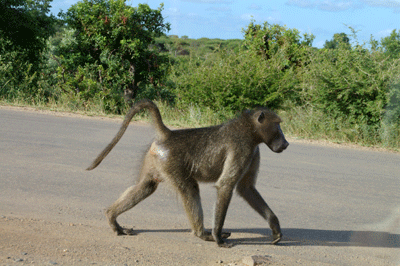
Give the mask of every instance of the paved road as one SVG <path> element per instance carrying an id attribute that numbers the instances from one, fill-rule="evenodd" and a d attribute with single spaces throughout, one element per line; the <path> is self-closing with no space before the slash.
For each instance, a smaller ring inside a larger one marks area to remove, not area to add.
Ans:
<path id="1" fill-rule="evenodd" d="M 297 264 L 316 265 L 323 263 L 338 265 L 400 265 L 400 158 L 398 154 L 343 148 L 337 148 L 293 142 L 282 154 L 273 154 L 264 144 L 261 149 L 262 160 L 257 187 L 280 220 L 285 240 L 278 246 L 266 245 L 270 233 L 264 221 L 238 197 L 234 197 L 226 219 L 225 228 L 233 232 L 231 239 L 234 248 L 220 252 L 221 260 L 238 260 L 247 254 L 268 254 L 282 258 L 294 258 Z M 131 125 L 120 142 L 97 169 L 89 172 L 84 170 L 111 139 L 119 128 L 120 121 L 60 116 L 0 108 L 0 216 L 27 217 L 57 222 L 78 223 L 92 226 L 108 232 L 109 228 L 102 213 L 104 208 L 113 202 L 127 186 L 131 185 L 142 155 L 151 141 L 153 134 L 151 127 L 138 124 Z M 204 243 L 186 234 L 188 223 L 177 196 L 169 188 L 161 188 L 154 195 L 120 218 L 122 224 L 133 226 L 144 236 L 155 237 L 161 242 L 166 241 L 172 248 L 176 242 L 187 246 L 205 245 L 215 252 L 216 248 L 212 243 Z M 209 185 L 201 185 L 201 191 L 206 227 L 210 228 L 215 189 Z M 194 266 L 199 255 L 193 254 L 191 258 Z"/>

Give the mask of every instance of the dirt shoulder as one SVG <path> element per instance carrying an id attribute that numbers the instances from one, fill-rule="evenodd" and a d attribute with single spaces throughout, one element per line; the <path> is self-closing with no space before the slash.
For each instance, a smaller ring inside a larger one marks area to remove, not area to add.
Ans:
<path id="1" fill-rule="evenodd" d="M 325 265 L 384 266 L 399 265 L 391 261 L 390 254 L 396 250 L 371 249 L 367 247 L 333 246 L 327 243 L 313 243 L 286 238 L 279 246 L 268 245 L 269 238 L 254 234 L 236 232 L 234 236 L 241 244 L 230 249 L 222 249 L 209 242 L 204 242 L 191 235 L 188 230 L 179 230 L 167 232 L 141 232 L 134 236 L 116 236 L 104 228 L 86 224 L 69 224 L 38 219 L 7 216 L 0 216 L 0 265 L 151 265 L 178 265 L 237 266 L 270 265 L 274 266 L 293 265 L 309 265 L 314 266 Z M 257 244 L 253 243 L 255 239 L 259 239 Z"/>
<path id="2" fill-rule="evenodd" d="M 277 254 L 267 254 L 258 249 L 254 254 L 239 248 L 225 249 L 218 248 L 212 243 L 204 243 L 193 236 L 186 229 L 180 232 L 148 233 L 139 234 L 135 236 L 116 236 L 104 228 L 85 224 L 68 224 L 24 217 L 0 216 L 0 265 L 212 265 L 238 266 L 253 265 L 294 265 L 299 263 L 303 265 L 325 265 L 320 262 L 315 262 L 302 258 L 298 258 Z M 166 239 L 173 241 L 177 238 L 191 243 L 183 244 L 178 241 L 171 245 Z M 280 247 L 271 246 L 272 250 Z M 196 250 L 191 249 L 195 243 Z M 242 235 L 236 234 L 237 238 Z"/>

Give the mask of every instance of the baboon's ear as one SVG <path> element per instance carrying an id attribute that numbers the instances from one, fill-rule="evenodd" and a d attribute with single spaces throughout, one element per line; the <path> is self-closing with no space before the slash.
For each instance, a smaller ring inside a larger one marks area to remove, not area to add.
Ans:
<path id="1" fill-rule="evenodd" d="M 264 121 L 265 117 L 265 116 L 264 112 L 261 112 L 258 118 L 258 122 L 262 123 Z"/>

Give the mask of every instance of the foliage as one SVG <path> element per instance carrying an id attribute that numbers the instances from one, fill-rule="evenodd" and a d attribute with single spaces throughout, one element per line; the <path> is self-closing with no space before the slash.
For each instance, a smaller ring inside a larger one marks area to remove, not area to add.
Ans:
<path id="1" fill-rule="evenodd" d="M 329 49 L 322 49 L 311 57 L 312 62 L 308 68 L 304 70 L 302 87 L 304 97 L 311 103 L 334 116 L 335 117 L 344 116 L 355 123 L 363 121 L 370 125 L 379 125 L 383 111 L 387 103 L 387 97 L 389 86 L 396 72 L 398 72 L 399 63 L 387 60 L 381 53 L 373 52 L 359 46 L 348 49 L 344 46 L 340 46 L 337 51 Z"/>
<path id="2" fill-rule="evenodd" d="M 164 22 L 161 12 L 163 8 L 162 4 L 156 11 L 152 9 L 146 4 L 139 4 L 137 8 L 126 5 L 125 0 L 83 0 L 72 6 L 66 13 L 62 15 L 68 26 L 64 31 L 63 41 L 53 49 L 52 55 L 58 66 L 59 79 L 64 90 L 71 91 L 82 94 L 84 99 L 88 99 L 98 94 L 109 100 L 111 105 L 116 105 L 117 110 L 123 107 L 123 95 L 128 103 L 144 88 L 150 84 L 154 87 L 161 87 L 168 68 L 168 57 L 159 53 L 158 49 L 152 49 L 150 45 L 154 43 L 154 39 L 169 30 L 169 24 Z"/>
<path id="3" fill-rule="evenodd" d="M 334 33 L 333 39 L 329 41 L 326 41 L 324 45 L 324 48 L 329 49 L 338 49 L 341 45 L 347 48 L 348 49 L 350 49 L 350 40 L 346 33 L 336 33 L 335 35 Z"/>
<path id="4" fill-rule="evenodd" d="M 335 34 L 333 40 L 323 49 L 316 49 L 311 47 L 312 38 L 307 36 L 302 40 L 297 30 L 289 30 L 284 27 L 266 24 L 262 26 L 251 23 L 245 33 L 245 48 L 237 52 L 224 49 L 218 49 L 201 58 L 191 56 L 189 60 L 180 60 L 173 66 L 170 78 L 174 85 L 178 106 L 188 108 L 193 104 L 197 106 L 208 107 L 217 112 L 222 110 L 237 111 L 257 105 L 265 105 L 277 110 L 294 110 L 303 117 L 288 116 L 290 126 L 303 127 L 291 130 L 298 135 L 327 138 L 373 145 L 383 144 L 393 148 L 400 141 L 400 87 L 398 82 L 400 75 L 400 60 L 388 59 L 387 49 L 383 49 L 384 39 L 380 42 L 371 39 L 371 49 L 368 49 L 366 44 L 359 44 L 355 31 L 352 29 L 353 46 L 345 33 Z M 297 123 L 291 119 L 296 119 L 305 123 Z"/>
<path id="5" fill-rule="evenodd" d="M 289 29 L 284 26 L 276 24 L 270 24 L 267 22 L 261 25 L 252 21 L 247 28 L 243 30 L 245 38 L 244 45 L 252 52 L 256 54 L 261 55 L 267 60 L 278 56 L 284 70 L 294 66 L 296 67 L 303 66 L 306 62 L 306 58 L 304 58 L 306 52 L 311 46 L 314 39 L 314 35 L 305 33 L 302 38 L 299 31 L 296 29 Z"/>
<path id="6" fill-rule="evenodd" d="M 0 2 L 0 97 L 9 98 L 21 97 L 30 98 L 36 101 L 41 97 L 48 97 L 48 91 L 43 90 L 43 77 L 38 74 L 42 67 L 42 54 L 46 47 L 46 40 L 54 31 L 55 25 L 57 21 L 52 15 L 48 16 L 50 0 L 5 0 Z"/>
<path id="7" fill-rule="evenodd" d="M 253 21 L 243 30 L 244 40 L 191 39 L 187 36 L 167 36 L 163 34 L 170 29 L 161 16 L 162 4 L 158 10 L 152 10 L 146 5 L 140 5 L 136 8 L 128 6 L 124 0 L 82 0 L 63 14 L 66 24 L 62 25 L 55 20 L 36 40 L 40 46 L 19 44 L 22 39 L 15 38 L 19 34 L 3 30 L 14 20 L 6 20 L 0 15 L 0 96 L 2 101 L 14 101 L 61 108 L 74 111 L 80 110 L 104 113 L 124 113 L 128 107 L 126 99 L 143 98 L 160 99 L 163 115 L 177 126 L 177 117 L 184 117 L 184 125 L 197 126 L 219 123 L 238 111 L 260 105 L 275 109 L 284 119 L 283 129 L 293 135 L 309 138 L 322 138 L 343 142 L 354 142 L 366 145 L 380 145 L 397 149 L 400 143 L 400 31 L 394 30 L 389 36 L 376 41 L 372 35 L 369 44 L 360 44 L 357 39 L 356 31 L 349 27 L 353 34 L 337 33 L 320 49 L 312 47 L 313 35 L 302 34 L 296 29 L 265 23 L 258 25 Z M 0 5 L 29 18 L 44 16 L 50 0 L 4 0 Z M 30 26 L 23 22 L 19 30 Z M 47 38 L 55 28 L 57 33 Z M 31 24 L 39 25 L 40 18 Z"/>
<path id="8" fill-rule="evenodd" d="M 56 20 L 52 15 L 48 16 L 51 0 L 4 0 L 0 2 L 0 47 L 3 49 L 2 54 L 7 51 L 17 51 L 20 57 L 29 62 L 37 69 L 41 58 L 41 53 L 44 49 L 46 44 L 46 40 L 54 31 L 53 25 Z"/>
<path id="9" fill-rule="evenodd" d="M 161 51 L 169 53 L 172 56 L 178 56 L 183 57 L 187 56 L 205 58 L 208 54 L 213 52 L 216 50 L 226 49 L 227 50 L 238 52 L 241 46 L 242 46 L 243 40 L 239 39 L 232 39 L 228 40 L 203 38 L 197 39 L 191 39 L 186 36 L 179 37 L 175 35 L 168 36 L 162 36 L 156 39 L 156 45 L 159 49 Z"/>
<path id="10" fill-rule="evenodd" d="M 399 138 L 398 129 L 400 120 L 396 114 L 400 114 L 400 106 L 398 100 L 398 79 L 400 72 L 400 61 L 387 60 L 386 56 L 379 51 L 369 50 L 359 45 L 352 47 L 341 45 L 335 49 L 321 49 L 310 56 L 311 61 L 307 68 L 303 69 L 301 75 L 302 79 L 301 86 L 304 104 L 312 109 L 321 111 L 321 120 L 327 121 L 329 131 L 339 131 L 343 136 L 347 136 L 346 141 L 372 144 L 392 142 L 394 133 Z M 328 121 L 341 121 L 338 123 L 332 123 Z M 390 122 L 386 117 L 391 117 Z"/>
<path id="11" fill-rule="evenodd" d="M 188 106 L 192 104 L 208 107 L 216 111 L 226 110 L 237 111 L 256 106 L 266 105 L 272 108 L 278 108 L 283 101 L 285 97 L 289 97 L 290 93 L 293 88 L 293 71 L 289 70 L 285 72 L 281 72 L 281 63 L 277 60 L 270 60 L 269 65 L 265 64 L 264 60 L 259 56 L 250 55 L 248 52 L 235 53 L 227 50 L 217 50 L 216 52 L 208 55 L 206 59 L 202 60 L 192 58 L 186 63 L 175 65 L 172 70 L 171 79 L 175 84 L 175 91 L 178 103 L 184 106 Z"/>
<path id="12" fill-rule="evenodd" d="M 296 89 L 298 80 L 297 75 L 298 69 L 306 64 L 307 60 L 306 56 L 314 37 L 305 33 L 303 40 L 297 30 L 288 29 L 279 25 L 271 25 L 266 22 L 262 25 L 257 25 L 252 21 L 244 32 L 245 38 L 241 50 L 223 49 L 217 49 L 202 58 L 192 57 L 186 62 L 181 60 L 180 65 L 175 66 L 171 76 L 175 84 L 175 92 L 179 103 L 185 106 L 195 104 L 209 107 L 217 111 L 225 109 L 233 111 L 238 111 L 256 106 L 263 105 L 275 109 L 279 108 L 285 100 L 291 99 L 295 102 L 300 98 Z"/>
<path id="13" fill-rule="evenodd" d="M 381 45 L 382 43 L 382 47 L 386 55 L 390 56 L 388 57 L 399 59 L 400 57 L 400 30 L 396 31 L 396 29 L 394 29 L 389 36 L 382 38 Z"/>

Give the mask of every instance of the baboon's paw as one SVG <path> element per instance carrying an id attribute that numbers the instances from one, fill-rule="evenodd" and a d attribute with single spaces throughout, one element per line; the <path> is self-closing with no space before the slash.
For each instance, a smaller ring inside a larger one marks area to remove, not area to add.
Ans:
<path id="1" fill-rule="evenodd" d="M 198 236 L 202 239 L 206 241 L 213 241 L 215 240 L 214 237 L 213 237 L 211 232 L 206 231 L 200 236 Z M 229 232 L 222 232 L 221 235 L 221 239 L 226 239 L 230 237 L 231 235 L 231 233 Z"/>
<path id="2" fill-rule="evenodd" d="M 222 239 L 226 239 L 230 237 L 231 235 L 231 233 L 229 232 L 222 232 L 221 237 Z"/>
<path id="3" fill-rule="evenodd" d="M 202 234 L 198 235 L 195 232 L 195 235 L 199 237 L 201 239 L 207 241 L 214 241 L 214 239 L 211 233 L 212 232 L 204 231 Z"/>
<path id="4" fill-rule="evenodd" d="M 280 233 L 276 234 L 274 234 L 273 237 L 273 241 L 271 243 L 272 245 L 276 245 L 282 238 L 282 234 Z"/>
<path id="5" fill-rule="evenodd" d="M 119 228 L 118 233 L 117 231 L 117 235 L 135 235 L 135 233 L 133 229 L 129 228 Z"/>
<path id="6" fill-rule="evenodd" d="M 218 243 L 218 246 L 224 248 L 230 248 L 234 246 L 234 245 L 230 243 L 226 243 L 225 241 L 221 241 L 221 243 Z"/>

